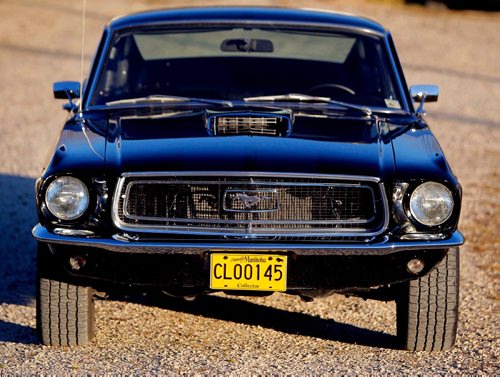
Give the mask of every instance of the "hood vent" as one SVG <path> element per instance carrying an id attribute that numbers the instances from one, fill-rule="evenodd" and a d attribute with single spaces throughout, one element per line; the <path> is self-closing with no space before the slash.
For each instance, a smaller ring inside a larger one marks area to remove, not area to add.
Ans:
<path id="1" fill-rule="evenodd" d="M 214 136 L 254 135 L 277 136 L 288 136 L 291 131 L 291 123 L 289 115 L 245 113 L 231 113 L 229 114 L 221 114 L 210 116 L 207 122 L 209 133 Z"/>

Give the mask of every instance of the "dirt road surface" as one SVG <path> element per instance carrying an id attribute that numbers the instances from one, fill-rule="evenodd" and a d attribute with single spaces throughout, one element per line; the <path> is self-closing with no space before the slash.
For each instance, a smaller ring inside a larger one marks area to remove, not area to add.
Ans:
<path id="1" fill-rule="evenodd" d="M 279 295 L 259 299 L 212 296 L 191 303 L 170 299 L 160 301 L 142 297 L 123 297 L 97 301 L 98 334 L 92 345 L 78 348 L 54 348 L 41 346 L 35 335 L 34 275 L 35 245 L 30 232 L 36 222 L 33 184 L 65 118 L 61 103 L 52 99 L 51 84 L 57 80 L 80 80 L 80 1 L 0 0 L 0 191 L 2 202 L 0 215 L 0 374 L 86 374 L 90 373 L 191 374 L 434 374 L 499 374 L 499 286 L 498 282 L 500 247 L 500 122 L 499 118 L 500 88 L 500 16 L 478 12 L 461 12 L 390 5 L 395 3 L 323 1 L 256 1 L 252 4 L 296 6 L 333 9 L 364 15 L 379 21 L 392 30 L 409 83 L 437 83 L 441 89 L 440 102 L 426 106 L 432 127 L 464 188 L 464 201 L 461 228 L 468 240 L 461 250 L 461 319 L 456 347 L 450 352 L 430 354 L 394 350 L 395 304 L 335 296 L 310 303 L 301 302 L 298 298 Z M 88 0 L 85 63 L 87 69 L 104 23 L 117 15 L 147 8 L 178 5 L 206 5 L 207 1 L 106 1 Z"/>

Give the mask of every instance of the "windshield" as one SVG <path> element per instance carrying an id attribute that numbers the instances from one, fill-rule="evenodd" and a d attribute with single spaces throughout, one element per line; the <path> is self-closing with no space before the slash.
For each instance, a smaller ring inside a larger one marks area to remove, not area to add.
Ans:
<path id="1" fill-rule="evenodd" d="M 349 33 L 283 29 L 260 27 L 216 27 L 204 28 L 181 28 L 166 30 L 146 29 L 115 34 L 91 99 L 91 105 L 100 105 L 119 100 L 160 95 L 229 100 L 241 100 L 245 98 L 275 95 L 282 93 L 300 93 L 367 106 L 400 109 L 400 103 L 383 47 L 378 38 Z"/>

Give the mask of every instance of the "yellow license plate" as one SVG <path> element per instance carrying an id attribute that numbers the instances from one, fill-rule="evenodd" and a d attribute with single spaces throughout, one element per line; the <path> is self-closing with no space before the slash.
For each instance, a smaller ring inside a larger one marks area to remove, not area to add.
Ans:
<path id="1" fill-rule="evenodd" d="M 287 256 L 280 255 L 260 254 L 251 254 L 211 253 L 210 289 L 231 290 L 275 291 L 286 291 L 287 281 Z"/>

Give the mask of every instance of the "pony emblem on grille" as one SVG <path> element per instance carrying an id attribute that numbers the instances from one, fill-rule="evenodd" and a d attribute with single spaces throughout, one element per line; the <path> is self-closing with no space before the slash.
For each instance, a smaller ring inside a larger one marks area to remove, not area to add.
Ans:
<path id="1" fill-rule="evenodd" d="M 271 200 L 272 198 L 268 196 L 264 196 L 250 195 L 243 193 L 237 193 L 236 196 L 244 205 L 245 207 L 249 209 L 253 207 L 256 207 L 259 202 L 265 200 Z"/>
<path id="2" fill-rule="evenodd" d="M 271 212 L 279 210 L 279 204 L 277 190 L 273 189 L 254 190 L 234 189 L 227 189 L 224 194 L 223 209 L 228 212 L 250 212 L 254 213 L 261 212 Z"/>

